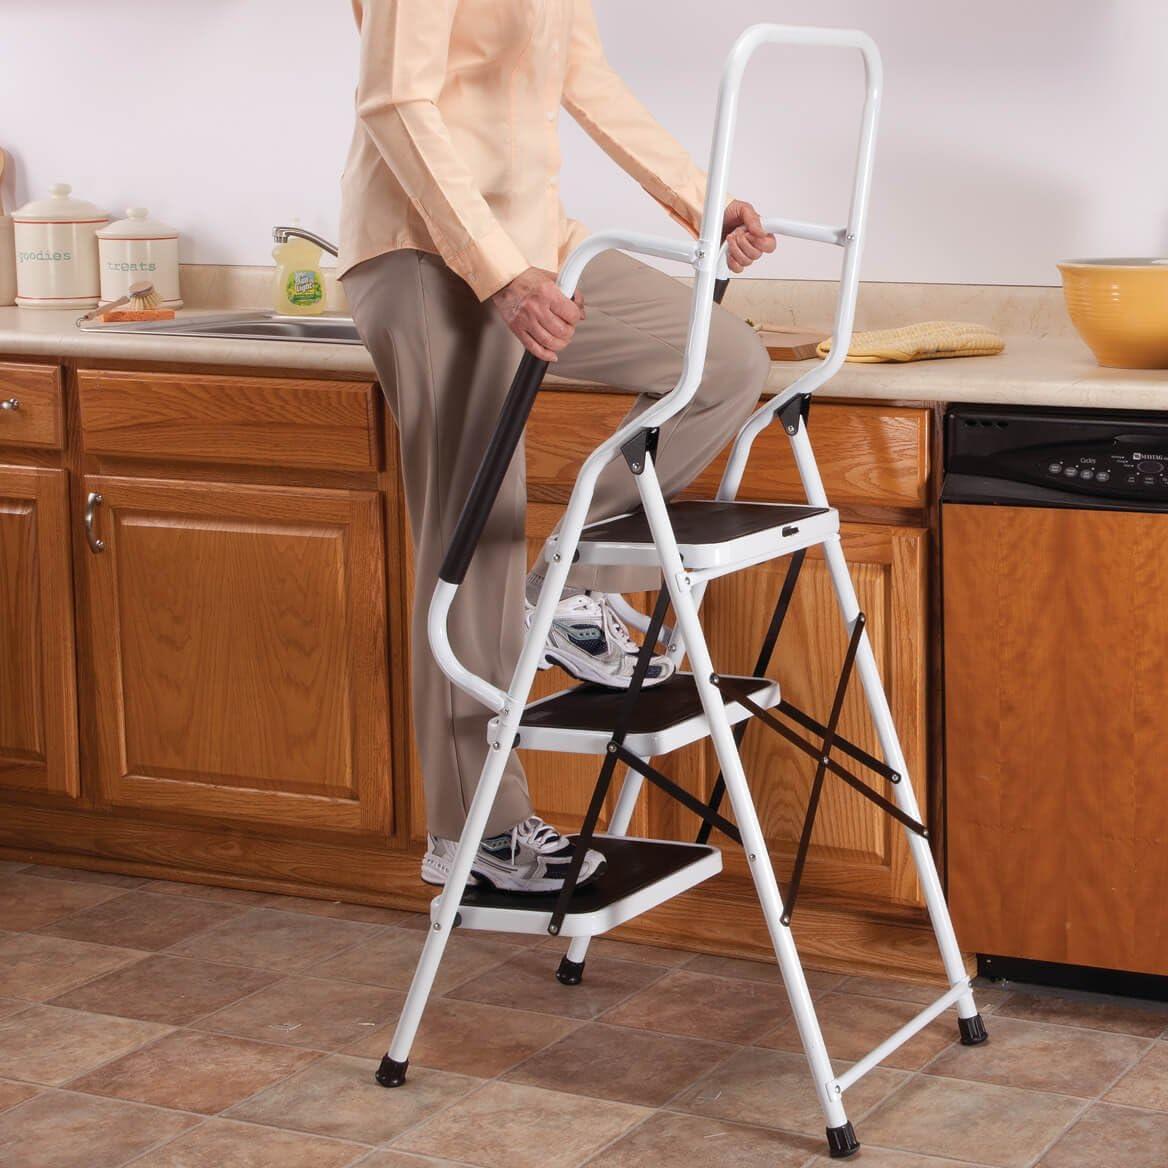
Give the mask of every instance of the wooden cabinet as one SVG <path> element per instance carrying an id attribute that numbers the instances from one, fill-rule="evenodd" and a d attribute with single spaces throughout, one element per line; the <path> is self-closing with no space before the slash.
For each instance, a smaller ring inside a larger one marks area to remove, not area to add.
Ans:
<path id="1" fill-rule="evenodd" d="M 90 607 L 85 621 L 93 646 L 98 732 L 98 782 L 103 802 L 163 814 L 280 826 L 295 832 L 317 829 L 388 833 L 392 830 L 384 582 L 379 496 L 375 492 L 255 486 L 91 475 L 84 489 L 102 496 L 94 524 L 105 550 L 89 553 Z"/>
<path id="2" fill-rule="evenodd" d="M 1168 674 L 1154 647 L 1164 644 L 1168 587 L 1168 525 L 1162 515 L 999 506 L 947 505 L 943 508 L 949 871 L 953 914 L 963 945 L 980 953 L 1168 976 L 1168 846 L 1168 791 L 1163 780 L 1163 760 L 1168 749 Z"/>
<path id="3" fill-rule="evenodd" d="M 74 630 L 66 471 L 52 468 L 0 466 L 0 789 L 70 799 L 79 795 Z"/>

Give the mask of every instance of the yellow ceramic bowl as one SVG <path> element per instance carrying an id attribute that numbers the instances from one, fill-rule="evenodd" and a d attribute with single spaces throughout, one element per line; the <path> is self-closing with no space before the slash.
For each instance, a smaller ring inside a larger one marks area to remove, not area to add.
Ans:
<path id="1" fill-rule="evenodd" d="M 1168 259 L 1117 258 L 1069 261 L 1058 265 L 1063 277 L 1065 300 L 1073 323 L 1102 366 L 1139 369 L 1168 369 Z"/>

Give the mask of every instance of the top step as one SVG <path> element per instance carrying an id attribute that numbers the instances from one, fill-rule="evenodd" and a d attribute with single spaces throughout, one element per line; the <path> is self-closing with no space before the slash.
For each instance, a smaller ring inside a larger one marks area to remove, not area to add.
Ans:
<path id="1" fill-rule="evenodd" d="M 802 505 L 694 500 L 669 503 L 668 512 L 684 566 L 690 570 L 724 570 L 777 558 L 826 540 L 840 529 L 837 510 Z M 640 510 L 585 527 L 578 547 L 579 564 L 657 566 L 661 563 L 644 512 Z M 549 538 L 545 548 L 549 561 L 557 548 L 558 532 Z"/>

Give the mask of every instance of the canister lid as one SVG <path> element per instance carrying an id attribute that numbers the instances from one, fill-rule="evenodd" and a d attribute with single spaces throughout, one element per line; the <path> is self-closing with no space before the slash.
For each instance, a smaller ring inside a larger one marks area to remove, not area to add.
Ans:
<path id="1" fill-rule="evenodd" d="M 13 213 L 13 219 L 19 223 L 54 222 L 79 223 L 108 223 L 108 215 L 88 201 L 70 198 L 72 187 L 66 183 L 56 183 L 50 187 L 50 198 L 32 201 Z"/>
<path id="2" fill-rule="evenodd" d="M 147 208 L 133 207 L 126 210 L 126 218 L 115 221 L 96 231 L 100 239 L 178 239 L 178 231 L 174 228 L 149 218 Z"/>

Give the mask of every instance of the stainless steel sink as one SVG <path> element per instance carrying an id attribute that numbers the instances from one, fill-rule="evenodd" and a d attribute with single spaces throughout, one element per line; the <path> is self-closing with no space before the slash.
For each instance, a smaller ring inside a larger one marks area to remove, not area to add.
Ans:
<path id="1" fill-rule="evenodd" d="M 110 325 L 94 324 L 83 326 L 86 330 L 158 334 L 181 336 L 255 340 L 273 340 L 354 344 L 360 345 L 361 341 L 351 317 L 332 315 L 305 317 L 283 315 L 272 312 L 247 311 L 225 314 L 179 317 L 173 320 L 150 322 L 130 322 Z"/>

